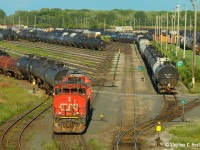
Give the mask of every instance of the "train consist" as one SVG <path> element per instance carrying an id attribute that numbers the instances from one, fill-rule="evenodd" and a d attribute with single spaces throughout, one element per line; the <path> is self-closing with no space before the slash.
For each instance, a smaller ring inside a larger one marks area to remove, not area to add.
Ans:
<path id="1" fill-rule="evenodd" d="M 58 44 L 76 47 L 86 49 L 102 50 L 105 49 L 106 45 L 106 43 L 102 40 L 99 37 L 99 36 L 98 32 L 94 32 L 90 31 L 86 32 L 81 30 L 80 31 L 72 30 L 53 30 L 49 32 L 45 31 L 41 29 L 36 30 L 24 29 L 19 34 L 19 38 L 20 38 L 35 42 L 39 41 L 42 42 L 46 42 L 54 44 Z"/>
<path id="2" fill-rule="evenodd" d="M 17 38 L 17 33 L 14 31 L 10 29 L 0 29 L 0 41 L 3 40 L 13 40 L 11 41 L 16 40 L 17 40 L 18 36 Z"/>
<path id="3" fill-rule="evenodd" d="M 53 110 L 53 126 L 54 132 L 59 133 L 81 133 L 85 130 L 90 109 L 91 97 L 91 85 L 90 80 L 86 77 L 78 70 L 70 70 L 62 63 L 56 62 L 52 60 L 42 57 L 36 57 L 32 55 L 28 55 L 18 58 L 11 57 L 4 52 L 0 51 L 0 73 L 1 73 L 7 76 L 12 76 L 18 79 L 26 79 L 30 81 L 30 82 L 35 81 L 39 87 L 45 90 L 47 94 L 53 93 L 54 97 Z"/>
<path id="4" fill-rule="evenodd" d="M 152 78 L 158 87 L 159 92 L 162 93 L 175 93 L 175 88 L 177 85 L 179 79 L 179 75 L 177 70 L 173 64 L 168 60 L 170 59 L 166 57 L 151 45 L 150 46 L 150 41 L 147 39 L 142 39 L 138 40 L 138 48 L 142 56 L 145 60 L 145 61 L 148 65 L 147 66 L 151 69 L 152 77 Z"/>
<path id="5" fill-rule="evenodd" d="M 134 33 L 111 33 L 110 35 L 111 41 L 115 42 L 130 43 L 134 43 L 136 41 L 137 35 Z"/>
<path id="6" fill-rule="evenodd" d="M 154 34 L 154 40 L 156 41 L 160 41 L 161 39 L 161 42 L 165 43 L 167 42 L 169 44 L 176 44 L 177 42 L 177 32 L 175 31 L 169 31 L 168 33 L 168 37 L 167 35 L 167 31 L 163 31 L 161 35 L 162 36 L 157 35 L 155 36 Z M 191 36 L 187 31 L 185 45 L 186 49 L 191 49 L 192 51 L 193 47 L 193 36 Z M 200 55 L 200 34 L 198 31 L 197 33 L 196 48 L 196 54 L 199 55 Z M 183 49 L 184 47 L 184 32 L 182 31 L 180 32 L 179 43 L 181 48 Z"/>
<path id="7" fill-rule="evenodd" d="M 150 40 L 153 40 L 153 37 L 151 31 L 145 31 L 145 33 L 142 29 L 142 31 L 139 32 L 139 31 L 126 33 L 120 32 L 111 33 L 109 34 L 111 41 L 116 42 L 126 43 L 130 43 L 131 44 L 136 42 L 139 35 L 140 36 L 144 37 Z"/>
<path id="8" fill-rule="evenodd" d="M 186 39 L 185 46 L 187 49 L 191 49 L 192 51 L 193 47 L 193 37 L 191 36 L 187 36 Z M 199 55 L 200 55 L 200 41 L 200 37 L 198 37 L 199 39 L 197 39 L 196 46 L 196 54 Z M 181 37 L 180 40 L 180 47 L 183 48 L 184 48 L 184 37 Z"/>

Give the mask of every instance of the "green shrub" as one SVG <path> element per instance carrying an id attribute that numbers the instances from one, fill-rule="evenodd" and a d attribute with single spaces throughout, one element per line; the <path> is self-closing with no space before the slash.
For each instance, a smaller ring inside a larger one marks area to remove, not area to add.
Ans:
<path id="1" fill-rule="evenodd" d="M 89 143 L 89 147 L 93 150 L 108 150 L 104 145 L 104 144 L 100 142 L 95 139 L 90 139 Z"/>

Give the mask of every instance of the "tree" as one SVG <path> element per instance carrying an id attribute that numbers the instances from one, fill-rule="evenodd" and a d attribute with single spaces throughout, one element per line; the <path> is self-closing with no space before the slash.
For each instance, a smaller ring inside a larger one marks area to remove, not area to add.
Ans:
<path id="1" fill-rule="evenodd" d="M 138 18 L 143 19 L 147 18 L 147 16 L 145 12 L 143 11 L 139 11 L 135 13 L 134 16 L 136 19 L 140 19 Z"/>
<path id="2" fill-rule="evenodd" d="M 1 9 L 0 10 L 0 25 L 2 22 L 2 25 L 5 17 L 6 17 L 6 13 Z"/>

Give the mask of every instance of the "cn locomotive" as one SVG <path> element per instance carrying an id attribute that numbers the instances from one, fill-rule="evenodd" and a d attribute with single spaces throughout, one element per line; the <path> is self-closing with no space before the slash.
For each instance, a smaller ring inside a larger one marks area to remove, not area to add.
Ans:
<path id="1" fill-rule="evenodd" d="M 151 45 L 150 46 L 150 41 L 146 39 L 140 39 L 138 42 L 138 48 L 142 56 L 146 61 L 153 75 L 153 78 L 158 87 L 160 93 L 175 93 L 175 88 L 177 85 L 179 79 L 179 75 L 177 70 L 173 63 L 168 60 L 170 59 L 166 57 L 155 48 Z"/>
<path id="2" fill-rule="evenodd" d="M 53 115 L 54 113 L 53 120 L 53 129 L 55 133 L 81 133 L 86 130 L 86 125 L 88 121 L 90 109 L 90 105 L 92 101 L 91 94 L 92 89 L 91 86 L 90 80 L 81 73 L 81 71 L 77 70 L 70 70 L 67 77 L 62 80 L 63 81 L 54 86 L 54 94 Z"/>
<path id="3" fill-rule="evenodd" d="M 27 55 L 17 58 L 11 57 L 4 52 L 0 50 L 0 73 L 4 74 L 7 76 L 12 76 L 18 79 L 28 79 L 31 83 L 34 79 L 39 87 L 45 90 L 47 94 L 54 94 L 53 111 L 53 128 L 55 133 L 82 133 L 86 128 L 88 117 L 90 111 L 91 95 L 91 84 L 89 79 L 83 75 L 80 70 L 71 70 L 62 63 L 42 57 L 36 57 L 33 55 Z"/>

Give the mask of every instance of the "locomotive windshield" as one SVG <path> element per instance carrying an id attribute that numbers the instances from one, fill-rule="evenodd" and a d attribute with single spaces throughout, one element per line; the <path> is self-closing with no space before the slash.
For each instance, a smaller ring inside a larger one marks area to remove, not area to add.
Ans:
<path id="1" fill-rule="evenodd" d="M 56 88 L 55 91 L 56 96 L 57 95 L 61 93 L 61 89 L 60 88 Z"/>
<path id="2" fill-rule="evenodd" d="M 67 94 L 65 93 L 79 93 L 85 95 L 86 94 L 86 90 L 87 89 L 83 88 L 78 89 L 80 88 L 74 88 L 70 89 L 66 88 L 60 89 L 62 88 L 56 88 L 55 91 L 55 95 L 59 95 L 59 94 L 63 93 Z"/>

